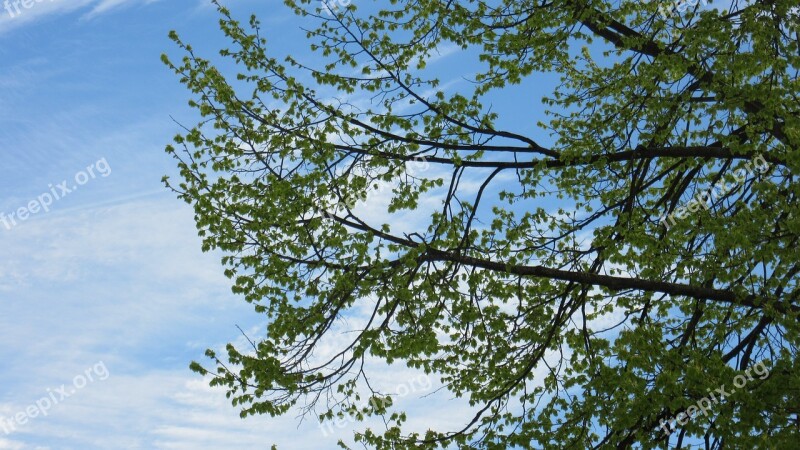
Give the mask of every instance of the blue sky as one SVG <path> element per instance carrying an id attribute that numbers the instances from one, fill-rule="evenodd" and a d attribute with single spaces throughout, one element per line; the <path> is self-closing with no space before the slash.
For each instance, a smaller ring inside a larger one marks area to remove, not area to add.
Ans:
<path id="1" fill-rule="evenodd" d="M 336 439 L 351 436 L 354 424 L 322 429 L 313 418 L 300 422 L 293 413 L 276 420 L 265 416 L 242 420 L 223 394 L 187 368 L 191 360 L 205 361 L 203 351 L 233 342 L 246 345 L 236 326 L 256 337 L 263 328 L 262 319 L 241 298 L 231 294 L 216 253 L 202 254 L 190 208 L 161 185 L 162 175 L 175 173 L 175 164 L 162 149 L 180 129 L 174 120 L 192 126 L 194 115 L 187 105 L 188 93 L 159 59 L 162 52 L 180 56 L 166 35 L 173 28 L 205 58 L 228 44 L 217 28 L 218 15 L 208 0 L 26 0 L 31 7 L 8 11 L 0 0 L 0 247 L 4 252 L 0 265 L 0 450 L 96 449 L 266 449 L 274 442 L 282 449 L 334 449 Z M 373 383 L 386 392 L 407 392 L 398 401 L 410 414 L 411 428 L 455 430 L 471 416 L 469 409 L 409 369 L 371 365 Z M 315 26 L 291 14 L 280 0 L 227 0 L 227 4 L 237 18 L 258 14 L 275 56 L 309 54 L 303 29 Z M 504 128 L 532 136 L 546 146 L 550 137 L 536 130 L 536 120 L 544 120 L 538 100 L 558 82 L 553 76 L 535 76 L 492 97 L 492 110 L 501 113 Z M 436 63 L 446 89 L 468 88 L 469 66 L 452 62 L 458 52 L 443 47 Z M 407 213 L 400 225 L 413 229 L 425 214 Z M 335 330 L 327 348 L 334 349 L 343 330 Z M 477 179 L 464 181 L 465 189 L 477 190 Z M 375 208 L 370 213 L 381 218 L 383 211 Z"/>
<path id="2" fill-rule="evenodd" d="M 0 11 L 0 214 L 0 332 L 0 449 L 264 449 L 275 442 L 283 449 L 334 449 L 336 438 L 351 436 L 353 426 L 347 422 L 326 437 L 314 420 L 300 422 L 292 415 L 277 419 L 259 417 L 242 420 L 221 391 L 209 388 L 206 381 L 187 370 L 190 360 L 204 361 L 203 350 L 242 340 L 236 325 L 256 335 L 263 325 L 250 306 L 230 292 L 228 280 L 223 277 L 218 254 L 202 254 L 190 209 L 162 186 L 161 176 L 175 173 L 174 163 L 162 149 L 180 129 L 174 121 L 193 125 L 188 94 L 159 59 L 161 53 L 178 54 L 166 34 L 174 29 L 206 57 L 227 44 L 217 28 L 218 15 L 207 0 L 43 0 L 17 12 Z M 400 402 L 413 412 L 411 426 L 454 428 L 470 413 L 443 393 L 435 403 L 430 385 L 421 389 L 415 372 L 375 366 L 374 379 L 388 391 L 410 391 Z M 276 0 L 226 1 L 236 17 L 257 13 L 277 54 L 308 52 L 302 27 L 310 28 Z M 538 79 L 496 97 L 497 103 L 527 108 L 541 96 L 543 80 Z M 522 132 L 531 132 L 540 116 L 516 114 L 509 123 Z M 464 83 L 460 72 L 442 80 L 447 87 Z M 42 203 L 48 194 L 53 200 L 44 212 Z M 440 61 L 455 52 L 444 50 Z"/>
<path id="3" fill-rule="evenodd" d="M 159 59 L 161 52 L 175 52 L 166 34 L 174 28 L 190 43 L 211 53 L 225 44 L 217 28 L 218 14 L 206 1 L 98 0 L 43 0 L 13 16 L 0 10 L 0 214 L 15 214 L 16 225 L 0 227 L 0 357 L 0 449 L 263 449 L 273 442 L 286 449 L 335 449 L 336 436 L 324 436 L 315 421 L 300 422 L 294 417 L 240 419 L 221 391 L 208 388 L 206 381 L 187 370 L 191 359 L 203 360 L 203 350 L 241 339 L 236 326 L 257 334 L 260 319 L 244 301 L 231 294 L 219 264 L 219 254 L 202 254 L 190 209 L 162 187 L 161 176 L 174 172 L 174 163 L 162 150 L 179 129 L 171 118 L 191 124 L 187 93 Z M 292 52 L 291 42 L 305 50 L 298 24 L 280 2 L 271 1 L 230 1 L 233 12 L 243 17 L 255 11 L 272 30 L 277 47 Z M 56 195 L 63 179 L 72 192 L 52 202 L 48 212 L 27 206 L 44 194 Z M 416 375 L 396 373 L 386 383 L 403 384 Z M 334 430 L 343 437 L 351 433 L 351 424 Z M 31 210 L 26 220 L 18 220 L 19 208 Z M 412 392 L 408 397 L 414 399 L 428 392 Z"/>

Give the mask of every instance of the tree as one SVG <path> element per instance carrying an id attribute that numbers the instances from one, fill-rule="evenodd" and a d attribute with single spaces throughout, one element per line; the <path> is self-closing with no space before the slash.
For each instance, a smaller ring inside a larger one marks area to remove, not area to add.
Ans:
<path id="1" fill-rule="evenodd" d="M 205 250 L 220 249 L 234 290 L 266 316 L 267 330 L 249 349 L 227 345 L 227 356 L 207 351 L 216 368 L 191 367 L 224 388 L 243 414 L 283 414 L 299 404 L 329 420 L 339 413 L 386 416 L 387 429 L 356 432 L 355 439 L 372 448 L 664 448 L 694 444 L 707 448 L 791 448 L 800 438 L 798 254 L 800 143 L 800 24 L 797 0 L 776 0 L 729 4 L 513 0 L 409 0 L 332 6 L 306 0 L 286 0 L 289 9 L 319 26 L 306 35 L 324 63 L 317 67 L 299 57 L 273 58 L 255 16 L 244 26 L 219 4 L 221 30 L 235 45 L 219 53 L 240 67 L 234 81 L 174 34 L 170 35 L 185 54 L 179 63 L 163 58 L 190 91 L 203 121 L 178 136 L 167 151 L 176 158 L 183 180 L 168 184 L 193 207 Z M 360 409 L 353 406 L 370 378 L 364 362 L 377 359 L 437 375 L 451 395 L 468 399 L 475 417 L 458 429 L 418 431 L 406 429 L 406 416 L 378 391 L 367 394 L 375 401 Z M 494 111 L 493 98 L 544 75 L 560 75 L 561 83 L 541 99 L 548 116 L 535 125 L 537 104 L 520 102 L 512 111 Z M 456 46 L 470 89 L 445 89 L 427 64 L 445 46 Z M 369 318 L 326 360 L 313 357 L 334 326 L 358 308 L 369 308 Z M 395 218 L 412 215 L 424 225 L 408 231 Z M 431 166 L 426 172 L 410 170 L 415 160 Z M 531 126 L 506 125 L 523 116 Z"/>

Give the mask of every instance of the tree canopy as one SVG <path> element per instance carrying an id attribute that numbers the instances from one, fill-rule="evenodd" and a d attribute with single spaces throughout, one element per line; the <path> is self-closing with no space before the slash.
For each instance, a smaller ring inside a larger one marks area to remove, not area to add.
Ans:
<path id="1" fill-rule="evenodd" d="M 308 27 L 309 54 L 278 58 L 256 16 L 243 24 L 219 4 L 221 30 L 233 44 L 219 53 L 226 70 L 171 33 L 183 56 L 165 60 L 190 92 L 201 121 L 176 137 L 167 151 L 177 159 L 182 179 L 165 182 L 193 207 L 205 250 L 219 249 L 234 289 L 265 316 L 266 332 L 244 349 L 228 344 L 227 355 L 208 350 L 212 369 L 195 362 L 191 367 L 224 388 L 243 415 L 283 415 L 296 405 L 329 421 L 338 414 L 385 415 L 386 428 L 358 430 L 353 439 L 376 449 L 421 448 L 790 448 L 800 441 L 800 408 L 798 256 L 800 173 L 800 20 L 797 0 L 715 2 L 527 0 L 355 0 L 347 6 L 307 0 L 284 1 Z M 406 366 L 437 377 L 451 396 L 467 400 L 475 416 L 455 429 L 410 430 L 403 414 L 380 391 L 367 394 L 382 401 L 354 407 L 368 385 L 370 359 Z M 464 82 L 450 88 L 431 67 L 443 49 L 454 48 Z M 321 342 L 351 314 L 369 312 L 329 357 L 319 358 Z M 512 107 L 494 108 L 507 92 L 515 92 Z M 530 90 L 546 78 L 557 80 L 547 92 Z"/>

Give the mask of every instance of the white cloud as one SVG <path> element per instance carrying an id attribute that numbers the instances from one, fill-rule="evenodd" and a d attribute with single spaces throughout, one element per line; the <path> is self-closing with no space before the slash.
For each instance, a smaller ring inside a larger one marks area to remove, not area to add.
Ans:
<path id="1" fill-rule="evenodd" d="M 51 409 L 47 417 L 36 417 L 0 442 L 0 449 L 72 448 L 189 449 L 263 449 L 276 442 L 280 448 L 305 449 L 335 448 L 336 437 L 349 439 L 354 428 L 363 429 L 366 425 L 349 423 L 326 438 L 313 416 L 301 423 L 292 413 L 280 418 L 261 416 L 241 420 L 220 389 L 213 389 L 186 368 L 190 359 L 202 359 L 201 349 L 237 339 L 236 323 L 251 331 L 258 317 L 243 300 L 228 293 L 228 280 L 221 276 L 217 255 L 201 255 L 190 209 L 169 196 L 46 215 L 0 233 L 0 243 L 7 255 L 0 265 L 0 286 L 5 298 L 0 307 L 0 358 L 4 360 L 0 375 L 11 392 L 0 404 L 0 417 L 8 418 L 25 408 L 101 360 L 111 374 L 105 381 L 95 381 Z M 412 425 L 423 430 L 434 424 L 450 425 L 455 417 L 466 417 L 467 410 L 455 408 L 443 419 L 435 406 L 450 401 L 446 392 L 438 394 L 434 403 L 418 388 L 404 398 L 402 404 L 418 413 L 412 416 Z M 371 365 L 376 385 L 390 393 L 419 374 L 411 370 L 376 363 Z M 342 334 L 331 340 L 347 339 Z"/>
<path id="2" fill-rule="evenodd" d="M 160 0 L 39 0 L 31 1 L 29 9 L 25 7 L 23 2 L 16 0 L 2 0 L 2 10 L 0 14 L 0 34 L 35 22 L 49 16 L 66 14 L 89 9 L 81 18 L 90 19 L 123 6 L 138 3 L 149 4 Z"/>

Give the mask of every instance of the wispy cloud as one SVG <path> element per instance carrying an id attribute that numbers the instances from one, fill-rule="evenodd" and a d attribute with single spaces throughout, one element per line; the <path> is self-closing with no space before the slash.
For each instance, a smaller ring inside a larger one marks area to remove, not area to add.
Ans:
<path id="1" fill-rule="evenodd" d="M 0 0 L 3 9 L 0 13 L 0 34 L 16 28 L 31 24 L 47 17 L 82 12 L 81 19 L 90 19 L 123 6 L 135 4 L 150 4 L 161 0 L 55 0 L 33 1 L 27 3 L 31 6 L 26 8 L 24 3 L 19 0 Z"/>
<path id="2" fill-rule="evenodd" d="M 50 410 L 48 416 L 35 419 L 0 441 L 0 449 L 85 448 L 227 449 L 234 442 L 237 449 L 263 449 L 266 442 L 283 444 L 280 448 L 307 449 L 335 448 L 335 438 L 349 439 L 354 428 L 363 428 L 364 424 L 351 423 L 326 437 L 314 418 L 301 423 L 292 415 L 275 419 L 264 416 L 242 420 L 219 389 L 213 389 L 186 368 L 190 359 L 202 359 L 201 351 L 238 338 L 236 324 L 255 330 L 260 318 L 242 301 L 228 292 L 228 280 L 221 275 L 217 255 L 201 255 L 191 212 L 167 195 L 110 206 L 81 209 L 32 221 L 0 235 L 0 244 L 9 255 L 0 264 L 0 287 L 6 298 L 0 318 L 0 342 L 13 342 L 15 346 L 0 348 L 0 356 L 4 361 L 0 377 L 15 389 L 0 402 L 0 417 L 7 417 L 41 397 L 45 388 L 62 385 L 95 361 L 104 361 L 111 375 L 104 382 L 91 385 Z M 425 403 L 422 392 L 404 398 L 403 405 L 418 411 L 413 420 L 423 429 L 437 419 L 438 411 Z M 374 366 L 375 383 L 390 391 L 393 385 L 417 376 L 414 371 Z M 448 421 L 460 414 L 456 407 L 448 415 Z"/>

